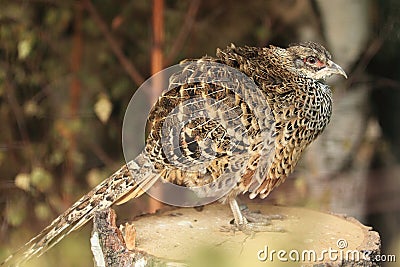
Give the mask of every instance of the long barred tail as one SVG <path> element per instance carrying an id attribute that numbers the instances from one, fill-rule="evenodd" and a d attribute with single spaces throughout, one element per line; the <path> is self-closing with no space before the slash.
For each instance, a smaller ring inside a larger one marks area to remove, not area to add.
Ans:
<path id="1" fill-rule="evenodd" d="M 156 171 L 144 151 L 141 154 L 113 174 L 80 199 L 67 210 L 57 218 L 39 234 L 28 242 L 15 253 L 7 258 L 0 266 L 18 266 L 34 256 L 39 256 L 55 245 L 62 239 L 71 232 L 79 228 L 93 218 L 94 214 L 98 211 L 109 207 L 115 203 L 120 203 L 139 196 L 145 192 L 159 178 L 162 173 Z"/>

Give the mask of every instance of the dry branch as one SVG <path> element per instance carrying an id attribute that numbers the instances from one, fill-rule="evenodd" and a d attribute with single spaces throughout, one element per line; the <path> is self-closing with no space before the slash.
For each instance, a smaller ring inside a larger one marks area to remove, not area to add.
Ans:
<path id="1" fill-rule="evenodd" d="M 101 31 L 105 37 L 113 52 L 127 73 L 135 83 L 139 86 L 144 82 L 144 78 L 142 76 L 131 61 L 127 59 L 123 52 L 121 48 L 109 30 L 107 25 L 100 15 L 97 10 L 93 4 L 90 0 L 84 1 L 84 5 Z"/>
<path id="2" fill-rule="evenodd" d="M 174 43 L 172 44 L 171 49 L 169 53 L 165 62 L 166 65 L 170 65 L 175 59 L 177 55 L 182 48 L 189 34 L 193 27 L 195 21 L 196 15 L 199 9 L 201 1 L 199 0 L 192 0 L 187 11 L 179 33 L 175 39 Z"/>

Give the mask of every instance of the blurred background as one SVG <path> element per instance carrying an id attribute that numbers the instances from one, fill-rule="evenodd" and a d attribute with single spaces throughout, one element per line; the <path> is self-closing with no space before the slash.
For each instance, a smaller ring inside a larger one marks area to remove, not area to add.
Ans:
<path id="1" fill-rule="evenodd" d="M 32 237 L 80 197 L 116 170 L 124 161 L 121 143 L 122 122 L 127 105 L 141 83 L 155 73 L 186 58 L 198 58 L 206 54 L 213 56 L 217 47 L 225 47 L 231 43 L 238 45 L 265 46 L 272 44 L 284 47 L 295 41 L 312 40 L 323 43 L 332 54 L 334 61 L 345 69 L 349 78 L 328 81 L 334 91 L 334 113 L 331 123 L 322 136 L 310 147 L 292 176 L 264 201 L 273 204 L 300 206 L 352 216 L 379 232 L 382 238 L 382 254 L 394 254 L 400 262 L 400 4 L 397 0 L 310 1 L 304 0 L 250 1 L 232 0 L 219 1 L 205 0 L 102 1 L 86 0 L 67 1 L 45 0 L 0 0 L 0 256 L 1 260 Z M 89 242 L 90 224 L 63 241 L 42 258 L 33 262 L 31 266 L 92 266 Z M 146 196 L 117 208 L 120 223 L 128 221 L 138 214 L 155 211 L 162 205 Z M 139 142 L 144 142 L 144 125 L 137 137 Z M 153 102 L 158 94 L 148 94 L 148 101 Z M 397 266 L 396 263 L 387 263 L 382 266 Z"/>

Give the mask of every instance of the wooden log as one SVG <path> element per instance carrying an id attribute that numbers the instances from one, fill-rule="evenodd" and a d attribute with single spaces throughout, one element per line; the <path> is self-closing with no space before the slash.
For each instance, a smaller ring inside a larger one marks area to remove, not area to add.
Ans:
<path id="1" fill-rule="evenodd" d="M 92 239 L 97 235 L 105 264 L 97 266 L 277 266 L 380 266 L 373 260 L 380 252 L 380 241 L 379 234 L 351 217 L 320 212 L 303 208 L 270 206 L 266 205 L 249 205 L 250 209 L 268 215 L 278 214 L 286 216 L 284 220 L 275 220 L 271 222 L 274 228 L 284 229 L 284 232 L 258 232 L 251 235 L 247 235 L 239 231 L 225 231 L 230 224 L 232 216 L 228 206 L 215 204 L 206 206 L 201 212 L 191 208 L 183 208 L 161 211 L 156 214 L 141 216 L 135 219 L 133 223 L 135 230 L 130 225 L 122 227 L 130 233 L 123 238 L 115 224 L 115 214 L 111 209 L 100 212 L 95 216 Z M 92 250 L 97 244 L 92 242 Z M 126 248 L 127 243 L 132 250 Z M 131 235 L 136 231 L 136 235 Z"/>

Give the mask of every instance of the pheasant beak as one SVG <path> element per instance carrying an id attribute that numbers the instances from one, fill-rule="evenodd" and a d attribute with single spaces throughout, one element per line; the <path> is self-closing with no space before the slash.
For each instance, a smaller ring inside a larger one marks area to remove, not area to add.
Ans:
<path id="1" fill-rule="evenodd" d="M 320 80 L 325 81 L 326 78 L 335 74 L 342 75 L 347 79 L 347 76 L 344 70 L 337 64 L 330 60 L 328 60 L 325 66 L 325 67 L 322 68 L 315 73 L 314 78 Z"/>
<path id="2" fill-rule="evenodd" d="M 347 80 L 347 75 L 343 69 L 337 64 L 330 60 L 328 60 L 326 70 L 325 70 L 329 76 L 334 74 L 343 75 Z"/>

